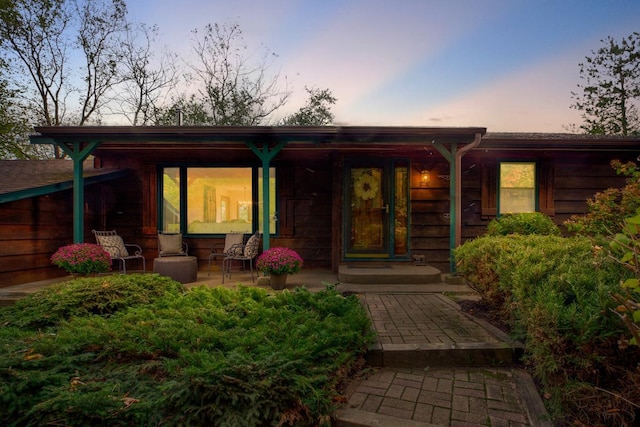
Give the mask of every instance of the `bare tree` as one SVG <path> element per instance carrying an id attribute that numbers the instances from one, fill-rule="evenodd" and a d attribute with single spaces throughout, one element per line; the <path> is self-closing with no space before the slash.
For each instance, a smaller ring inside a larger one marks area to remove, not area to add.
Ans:
<path id="1" fill-rule="evenodd" d="M 153 50 L 153 46 L 159 30 L 156 26 L 148 27 L 142 24 L 138 26 L 128 27 L 125 37 L 121 42 L 122 52 L 122 59 L 120 64 L 123 74 L 123 81 L 117 88 L 114 98 L 115 102 L 112 108 L 113 111 L 124 115 L 132 125 L 148 125 L 154 120 L 156 113 L 160 108 L 163 100 L 176 86 L 179 78 L 176 55 L 165 50 L 157 57 Z"/>
<path id="2" fill-rule="evenodd" d="M 191 66 L 195 76 L 195 80 L 203 86 L 198 92 L 207 109 L 209 124 L 222 125 L 256 125 L 263 122 L 286 103 L 291 94 L 285 83 L 284 89 L 279 86 L 279 73 L 270 74 L 270 59 L 275 56 L 267 51 L 257 63 L 253 63 L 243 39 L 242 32 L 238 24 L 224 25 L 210 24 L 205 27 L 202 37 L 197 30 L 193 30 L 194 38 L 193 50 L 199 63 Z"/>
<path id="3" fill-rule="evenodd" d="M 105 96 L 112 87 L 123 80 L 118 71 L 118 64 L 122 60 L 123 54 L 118 37 L 126 31 L 126 5 L 123 0 L 108 0 L 104 2 L 92 0 L 88 0 L 78 7 L 77 14 L 81 20 L 76 41 L 84 54 L 84 59 L 82 80 L 85 84 L 81 91 L 81 111 L 78 124 L 82 125 L 104 105 L 108 100 Z"/>

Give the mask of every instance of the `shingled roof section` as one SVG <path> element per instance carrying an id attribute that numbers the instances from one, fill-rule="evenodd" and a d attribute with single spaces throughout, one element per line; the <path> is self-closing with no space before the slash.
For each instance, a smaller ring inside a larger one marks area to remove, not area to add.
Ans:
<path id="1" fill-rule="evenodd" d="M 71 188 L 73 183 L 73 161 L 56 159 L 57 160 L 0 160 L 0 203 L 40 194 L 45 194 Z M 121 175 L 124 171 L 113 169 L 97 169 L 85 164 L 83 174 L 87 184 L 97 180 L 110 179 Z"/>

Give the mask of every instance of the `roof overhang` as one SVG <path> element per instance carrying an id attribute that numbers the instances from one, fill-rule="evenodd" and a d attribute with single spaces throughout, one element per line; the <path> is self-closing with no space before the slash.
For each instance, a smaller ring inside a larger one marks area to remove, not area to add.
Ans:
<path id="1" fill-rule="evenodd" d="M 609 135 L 567 134 L 545 133 L 487 133 L 483 138 L 481 146 L 477 149 L 488 150 L 527 150 L 564 151 L 635 151 L 640 150 L 640 135 L 633 136 Z"/>
<path id="2" fill-rule="evenodd" d="M 54 143 L 100 142 L 101 145 L 134 146 L 139 149 L 146 145 L 153 146 L 172 144 L 189 144 L 223 146 L 227 144 L 236 145 L 240 143 L 276 143 L 283 142 L 305 145 L 346 145 L 350 146 L 364 144 L 422 144 L 435 141 L 446 143 L 470 143 L 477 134 L 485 135 L 486 128 L 472 127 L 456 128 L 408 127 L 364 126 L 181 126 L 155 126 L 143 127 L 121 126 L 82 126 L 78 127 L 35 127 L 39 135 L 31 136 L 31 144 Z"/>

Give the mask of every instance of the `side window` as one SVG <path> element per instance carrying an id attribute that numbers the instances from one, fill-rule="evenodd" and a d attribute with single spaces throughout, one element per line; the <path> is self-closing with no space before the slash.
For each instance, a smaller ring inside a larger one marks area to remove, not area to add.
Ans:
<path id="1" fill-rule="evenodd" d="M 516 213 L 535 212 L 537 204 L 536 199 L 537 190 L 536 189 L 536 162 L 499 162 L 498 188 L 499 190 L 498 198 L 499 214 Z"/>
<path id="2" fill-rule="evenodd" d="M 489 158 L 482 161 L 481 190 L 481 214 L 484 219 L 490 219 L 501 213 L 521 211 L 512 204 L 516 199 L 520 199 L 526 209 L 536 210 L 551 216 L 555 216 L 554 175 L 554 163 L 552 159 L 540 159 L 536 161 L 500 161 L 494 158 Z M 503 169 L 501 165 L 515 165 L 514 177 L 509 177 L 508 166 Z M 524 178 L 528 174 L 533 177 L 533 185 Z M 501 179 L 502 170 L 507 176 L 506 180 Z M 518 174 L 523 174 L 522 181 L 517 178 Z"/>

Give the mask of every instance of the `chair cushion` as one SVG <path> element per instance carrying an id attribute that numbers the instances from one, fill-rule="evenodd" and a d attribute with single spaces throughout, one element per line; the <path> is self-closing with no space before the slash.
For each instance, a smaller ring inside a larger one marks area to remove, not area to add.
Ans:
<path id="1" fill-rule="evenodd" d="M 159 240 L 160 254 L 180 254 L 184 253 L 183 245 L 182 234 L 178 233 L 176 234 L 159 234 L 158 236 Z"/>
<path id="2" fill-rule="evenodd" d="M 225 244 L 223 252 L 230 255 L 242 255 L 243 249 L 242 251 L 242 246 L 244 235 L 243 233 L 228 233 L 225 237 Z"/>
<path id="3" fill-rule="evenodd" d="M 244 256 L 247 258 L 252 258 L 257 254 L 259 245 L 259 235 L 255 234 L 255 235 L 251 236 L 247 242 L 246 247 L 245 245 Z"/>
<path id="4" fill-rule="evenodd" d="M 100 246 L 113 258 L 118 258 L 130 256 L 121 237 L 117 235 L 114 236 L 95 236 Z"/>

